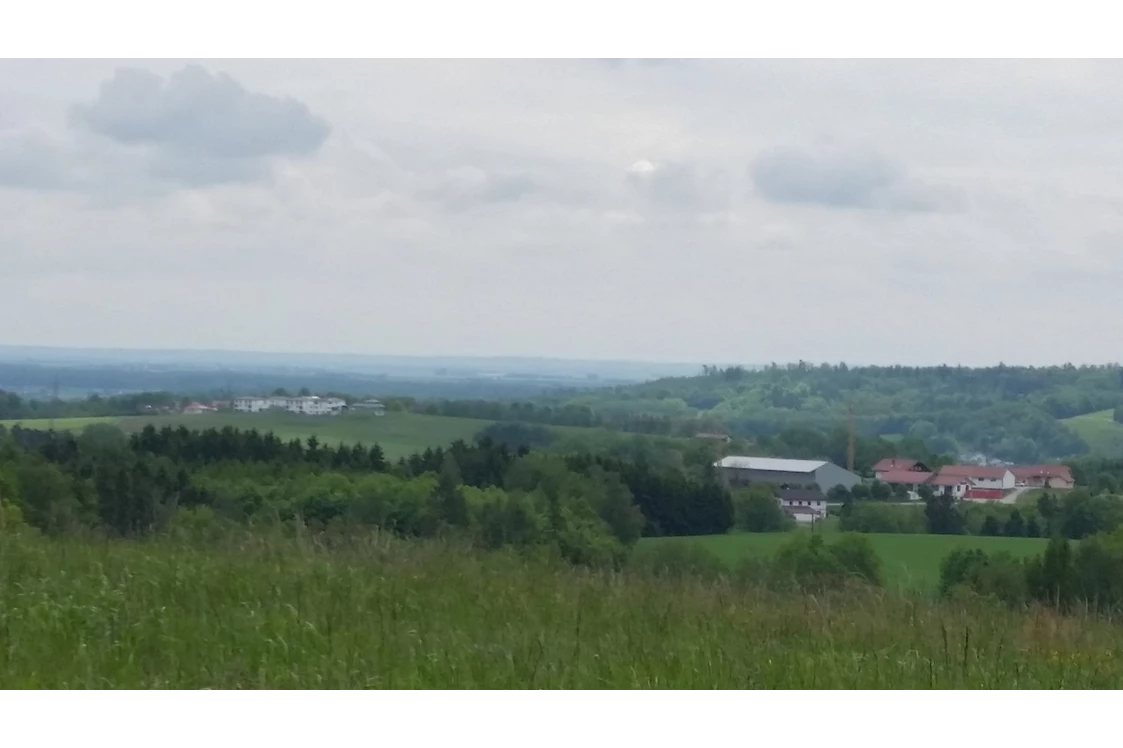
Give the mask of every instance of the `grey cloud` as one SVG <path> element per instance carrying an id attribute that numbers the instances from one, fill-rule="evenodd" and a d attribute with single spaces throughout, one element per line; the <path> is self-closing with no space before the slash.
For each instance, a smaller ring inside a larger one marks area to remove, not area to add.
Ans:
<path id="1" fill-rule="evenodd" d="M 73 181 L 61 145 L 42 133 L 18 133 L 6 134 L 0 133 L 0 186 L 29 189 L 59 189 L 67 186 Z"/>
<path id="2" fill-rule="evenodd" d="M 955 205 L 954 195 L 910 179 L 901 166 L 874 150 L 866 148 L 830 148 L 802 149 L 787 147 L 777 147 L 760 154 L 751 165 L 750 174 L 757 189 L 767 200 L 778 203 L 813 204 L 836 208 L 879 209 L 902 211 L 927 211 L 947 209 Z"/>
<path id="3" fill-rule="evenodd" d="M 723 207 L 728 205 L 731 188 L 726 174 L 720 173 L 700 174 L 696 167 L 678 163 L 654 164 L 642 159 L 627 169 L 627 181 L 635 192 L 661 208 L 688 210 Z"/>
<path id="4" fill-rule="evenodd" d="M 498 174 L 475 167 L 464 167 L 448 171 L 433 184 L 419 191 L 421 197 L 439 202 L 452 210 L 463 210 L 483 204 L 514 202 L 538 191 L 538 186 L 534 180 L 525 174 Z"/>

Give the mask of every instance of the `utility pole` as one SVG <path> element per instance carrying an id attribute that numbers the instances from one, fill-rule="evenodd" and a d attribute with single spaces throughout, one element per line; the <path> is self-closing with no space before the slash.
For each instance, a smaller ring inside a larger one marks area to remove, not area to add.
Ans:
<path id="1" fill-rule="evenodd" d="M 847 460 L 847 469 L 852 472 L 854 471 L 855 453 L 855 437 L 854 426 L 853 405 L 848 406 L 848 437 Z"/>

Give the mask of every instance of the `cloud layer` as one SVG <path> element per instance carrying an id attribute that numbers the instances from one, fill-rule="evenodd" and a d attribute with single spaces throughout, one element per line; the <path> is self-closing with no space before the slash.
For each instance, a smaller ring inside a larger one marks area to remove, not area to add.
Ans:
<path id="1" fill-rule="evenodd" d="M 6 278 L 0 317 L 24 319 L 0 343 L 618 357 L 708 361 L 830 360 L 977 363 L 1120 359 L 1111 342 L 1123 308 L 1110 284 L 1123 268 L 1123 149 L 1115 136 L 1123 111 L 1123 78 L 1117 63 L 933 63 L 640 61 L 462 62 L 114 62 L 0 63 L 0 263 Z"/>

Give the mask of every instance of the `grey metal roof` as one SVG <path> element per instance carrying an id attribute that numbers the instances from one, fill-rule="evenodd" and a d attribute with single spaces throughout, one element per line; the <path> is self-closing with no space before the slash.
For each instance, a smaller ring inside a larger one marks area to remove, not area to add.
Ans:
<path id="1" fill-rule="evenodd" d="M 752 470 L 795 473 L 811 473 L 828 463 L 821 460 L 804 460 L 762 457 L 740 456 L 726 456 L 716 464 L 720 467 Z"/>

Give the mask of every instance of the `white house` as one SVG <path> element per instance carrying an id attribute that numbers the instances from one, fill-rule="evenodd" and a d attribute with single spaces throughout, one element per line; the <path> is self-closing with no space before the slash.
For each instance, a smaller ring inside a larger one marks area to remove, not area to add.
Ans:
<path id="1" fill-rule="evenodd" d="M 383 416 L 386 412 L 385 406 L 378 399 L 366 399 L 366 400 L 355 402 L 350 406 L 352 410 L 369 412 L 376 416 Z"/>
<path id="2" fill-rule="evenodd" d="M 781 489 L 777 498 L 778 502 L 783 510 L 799 523 L 812 523 L 826 517 L 827 511 L 827 499 L 820 491 L 812 489 Z"/>
<path id="3" fill-rule="evenodd" d="M 976 488 L 985 489 L 1011 490 L 1015 488 L 1016 480 L 1014 473 L 1009 468 L 972 465 L 949 465 L 940 468 L 937 475 L 966 479 Z"/>
<path id="4" fill-rule="evenodd" d="M 339 398 L 321 398 L 317 396 L 286 397 L 281 396 L 269 397 L 240 397 L 234 399 L 234 411 L 253 413 L 271 409 L 278 409 L 298 414 L 313 415 L 337 415 L 342 412 L 346 406 L 345 401 Z"/>

